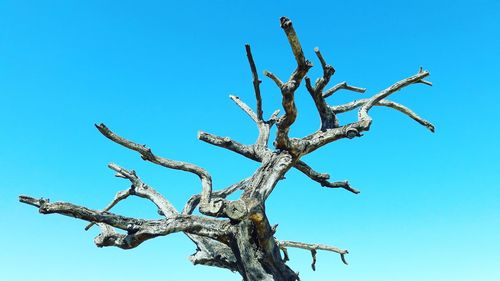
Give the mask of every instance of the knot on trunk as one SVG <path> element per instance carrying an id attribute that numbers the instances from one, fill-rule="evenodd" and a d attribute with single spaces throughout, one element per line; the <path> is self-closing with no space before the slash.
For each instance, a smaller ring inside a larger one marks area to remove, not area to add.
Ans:
<path id="1" fill-rule="evenodd" d="M 244 201 L 242 200 L 237 200 L 235 201 L 231 201 L 226 205 L 225 212 L 228 217 L 233 220 L 237 220 L 238 221 L 244 218 L 248 213 L 247 207 Z"/>
<path id="2" fill-rule="evenodd" d="M 207 215 L 217 217 L 226 217 L 238 221 L 242 220 L 248 213 L 247 206 L 243 200 L 230 201 L 222 198 L 214 198 L 208 203 L 202 203 L 199 209 L 201 213 Z"/>

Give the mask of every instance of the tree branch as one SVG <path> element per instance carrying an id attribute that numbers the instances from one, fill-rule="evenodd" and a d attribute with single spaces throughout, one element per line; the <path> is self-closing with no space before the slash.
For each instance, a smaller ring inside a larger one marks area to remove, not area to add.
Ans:
<path id="1" fill-rule="evenodd" d="M 293 153 L 294 148 L 293 148 L 288 135 L 291 125 L 295 122 L 297 114 L 297 110 L 295 105 L 294 96 L 295 91 L 299 86 L 302 80 L 305 76 L 307 72 L 312 66 L 311 62 L 305 59 L 300 42 L 292 24 L 291 20 L 286 17 L 280 17 L 280 24 L 286 35 L 297 63 L 297 67 L 290 77 L 288 81 L 284 84 L 271 73 L 266 71 L 267 76 L 274 80 L 280 89 L 282 94 L 282 103 L 285 113 L 280 119 L 277 124 L 278 130 L 275 142 L 275 147 L 279 149 L 284 149 Z"/>
<path id="2" fill-rule="evenodd" d="M 371 120 L 367 113 L 376 103 L 392 94 L 409 85 L 423 81 L 422 79 L 430 75 L 428 71 L 423 71 L 422 67 L 418 73 L 408 78 L 401 80 L 375 95 L 368 100 L 360 109 L 358 113 L 358 120 Z"/>
<path id="3" fill-rule="evenodd" d="M 197 249 L 195 253 L 189 257 L 190 261 L 195 265 L 200 264 L 210 266 L 215 266 L 228 269 L 235 271 L 238 269 L 235 258 L 230 248 L 226 245 L 216 240 L 192 234 L 184 233 L 197 245 Z M 115 246 L 124 249 L 130 249 L 138 246 L 143 242 L 153 237 L 140 236 L 135 233 L 125 235 L 117 233 L 113 228 L 108 225 L 101 223 L 97 223 L 101 229 L 101 233 L 94 239 L 95 244 L 99 247 Z"/>
<path id="4" fill-rule="evenodd" d="M 293 80 L 298 87 L 302 79 L 306 74 L 310 67 L 312 67 L 312 63 L 305 58 L 299 39 L 297 35 L 290 19 L 286 17 L 280 17 L 280 26 L 284 31 L 287 37 L 293 53 L 297 64 L 297 68 L 291 76 L 289 82 Z"/>
<path id="5" fill-rule="evenodd" d="M 360 93 L 364 93 L 366 90 L 366 88 L 357 87 L 349 85 L 345 81 L 338 84 L 337 84 L 328 90 L 323 93 L 323 98 L 326 98 L 330 96 L 337 91 L 341 89 L 344 89 Z"/>
<path id="6" fill-rule="evenodd" d="M 307 164 L 301 160 L 300 160 L 296 162 L 295 167 L 297 169 L 312 179 L 318 181 L 324 180 L 328 180 L 330 177 L 330 175 L 325 173 L 319 173 L 314 170 Z"/>
<path id="7" fill-rule="evenodd" d="M 322 93 L 325 86 L 329 83 L 331 76 L 335 73 L 335 69 L 330 65 L 328 65 L 319 50 L 319 48 L 315 48 L 314 50 L 317 56 L 321 63 L 323 70 L 323 76 L 317 79 L 314 87 L 312 86 L 309 78 L 307 77 L 305 78 L 306 82 L 306 87 L 311 96 L 312 97 L 321 119 L 321 130 L 338 127 L 338 122 L 336 117 L 327 104 L 324 98 Z"/>
<path id="8" fill-rule="evenodd" d="M 397 110 L 408 116 L 414 120 L 427 128 L 432 132 L 434 132 L 435 128 L 433 124 L 426 120 L 422 118 L 410 109 L 400 104 L 386 99 L 382 99 L 375 104 L 375 106 L 384 106 L 392 108 Z M 369 99 L 361 99 L 346 104 L 334 106 L 330 108 L 336 113 L 343 113 L 354 109 L 363 105 L 367 103 Z"/>
<path id="9" fill-rule="evenodd" d="M 228 137 L 222 137 L 201 131 L 198 131 L 198 139 L 213 145 L 220 147 L 225 148 L 232 151 L 244 156 L 250 159 L 260 162 L 261 159 L 258 153 L 256 153 L 253 146 L 245 145 L 233 140 Z"/>
<path id="10" fill-rule="evenodd" d="M 228 246 L 213 239 L 189 233 L 185 233 L 197 246 L 197 252 L 189 258 L 195 264 L 201 264 L 221 267 L 235 271 L 237 269 L 234 256 Z M 142 182 L 137 176 L 134 171 L 128 171 L 114 164 L 111 164 L 107 166 L 117 172 L 116 176 L 128 179 L 132 182 L 132 187 L 124 191 L 119 192 L 115 198 L 103 211 L 108 211 L 117 203 L 130 195 L 135 195 L 149 199 L 155 203 L 161 213 L 165 216 L 173 217 L 179 214 L 172 205 L 160 194 L 151 187 Z M 138 236 L 134 233 L 130 233 L 126 235 L 116 233 L 112 227 L 102 223 L 98 223 L 101 229 L 101 233 L 93 240 L 98 247 L 111 246 L 115 246 L 124 249 L 130 249 L 153 237 Z M 199 203 L 201 195 L 197 195 L 196 205 L 193 206 L 194 209 Z M 87 230 L 95 223 L 93 222 L 87 226 L 85 230 Z M 220 197 L 219 192 L 214 195 Z"/>
<path id="11" fill-rule="evenodd" d="M 225 198 L 236 191 L 244 188 L 249 180 L 249 178 L 247 178 L 226 188 L 212 193 L 213 198 L 220 198 L 224 199 Z M 187 203 L 185 205 L 183 209 L 182 214 L 188 214 L 186 215 L 192 214 L 198 204 L 199 204 L 201 196 L 200 194 L 196 194 L 196 195 L 191 196 Z"/>
<path id="12" fill-rule="evenodd" d="M 129 171 L 115 164 L 111 163 L 107 166 L 111 169 L 117 172 L 116 176 L 124 178 L 129 180 L 132 184 L 130 188 L 126 190 L 118 192 L 116 196 L 108 206 L 101 211 L 103 212 L 107 212 L 120 201 L 126 199 L 128 196 L 133 195 L 144 198 L 148 199 L 154 203 L 157 207 L 159 211 L 165 216 L 174 216 L 178 213 L 174 206 L 164 197 L 153 188 L 145 183 L 136 175 L 135 171 Z M 89 229 L 95 224 L 93 222 L 85 227 L 85 231 Z"/>
<path id="13" fill-rule="evenodd" d="M 246 157 L 257 161 L 261 161 L 262 155 L 269 152 L 268 143 L 271 127 L 276 123 L 279 110 L 277 110 L 273 113 L 268 121 L 260 120 L 252 109 L 237 96 L 230 95 L 230 97 L 242 110 L 246 112 L 257 125 L 259 132 L 258 137 L 254 145 L 245 145 L 232 140 L 228 137 L 221 137 L 200 131 L 198 134 L 198 139 L 211 144 L 228 149 L 232 151 L 240 154 Z"/>
<path id="14" fill-rule="evenodd" d="M 247 113 L 256 124 L 259 130 L 259 134 L 255 144 L 258 148 L 254 147 L 251 149 L 257 150 L 261 150 L 255 153 L 262 153 L 268 150 L 268 142 L 270 134 L 270 128 L 274 125 L 276 121 L 276 117 L 279 112 L 279 109 L 273 113 L 268 121 L 265 121 L 259 118 L 247 104 L 243 102 L 240 98 L 236 96 L 230 95 L 230 98 L 241 108 Z"/>
<path id="15" fill-rule="evenodd" d="M 199 132 L 198 137 L 201 140 L 220 147 L 228 149 L 257 162 L 262 162 L 262 157 L 257 153 L 253 150 L 254 146 L 247 146 L 239 143 L 228 138 L 219 137 L 208 133 L 203 132 Z M 332 188 L 342 188 L 347 190 L 356 194 L 360 193 L 360 191 L 356 189 L 351 187 L 347 181 L 333 182 L 329 182 L 330 175 L 326 174 L 319 173 L 315 171 L 308 165 L 300 160 L 295 163 L 294 167 L 300 171 L 313 180 L 321 184 L 321 186 Z M 212 197 L 217 197 L 214 192 Z M 190 201 L 195 198 L 191 197 Z"/>
<path id="16" fill-rule="evenodd" d="M 260 90 L 260 85 L 261 81 L 259 80 L 257 71 L 253 58 L 251 51 L 250 45 L 246 43 L 245 47 L 247 56 L 251 70 L 252 74 L 253 84 L 256 97 L 256 103 L 257 119 L 262 121 L 263 119 L 262 100 Z"/>
<path id="17" fill-rule="evenodd" d="M 126 217 L 107 212 L 102 212 L 93 210 L 80 206 L 69 203 L 61 202 L 50 203 L 50 199 L 38 199 L 21 195 L 19 197 L 19 201 L 39 208 L 39 212 L 43 214 L 49 214 L 56 213 L 92 222 L 104 223 L 123 230 L 132 231 L 145 224 L 149 221 L 127 217 Z"/>
<path id="18" fill-rule="evenodd" d="M 99 247 L 104 247 L 113 246 L 118 247 L 122 249 L 129 249 L 134 248 L 141 244 L 145 240 L 139 241 L 135 234 L 120 234 L 115 231 L 113 227 L 103 223 L 97 223 L 101 231 L 99 235 L 94 238 L 94 243 Z"/>
<path id="19" fill-rule="evenodd" d="M 230 226 L 228 222 L 220 220 L 206 218 L 190 215 L 178 215 L 160 220 L 148 220 L 126 217 L 107 212 L 103 212 L 89 209 L 88 208 L 64 202 L 60 202 L 50 203 L 48 199 L 37 199 L 27 196 L 19 196 L 19 201 L 39 208 L 39 212 L 43 214 L 51 214 L 55 213 L 80 219 L 91 222 L 101 223 L 124 230 L 128 231 L 128 233 L 149 238 L 160 236 L 164 236 L 176 232 L 184 232 L 214 239 L 220 241 L 225 241 L 230 232 Z"/>
<path id="20" fill-rule="evenodd" d="M 106 137 L 115 142 L 121 145 L 137 152 L 141 154 L 142 159 L 149 161 L 167 168 L 181 170 L 193 173 L 200 177 L 202 184 L 202 196 L 201 201 L 202 203 L 200 207 L 206 207 L 210 209 L 210 199 L 212 188 L 212 180 L 207 171 L 200 167 L 189 163 L 171 160 L 157 156 L 148 148 L 144 145 L 140 145 L 117 135 L 110 130 L 102 123 L 98 125 L 95 125 L 100 132 Z"/>
<path id="21" fill-rule="evenodd" d="M 328 181 L 331 175 L 324 173 L 319 173 L 314 170 L 308 165 L 302 161 L 298 161 L 295 165 L 295 169 L 296 168 L 310 178 L 315 181 L 321 184 L 321 186 L 329 188 L 342 188 L 353 193 L 358 194 L 360 193 L 360 191 L 350 186 L 349 181 L 342 181 L 332 182 Z"/>
<path id="22" fill-rule="evenodd" d="M 130 190 L 133 188 L 129 188 L 129 189 L 121 191 L 120 191 L 116 194 L 114 198 L 101 212 L 107 212 L 119 202 L 127 198 L 130 196 L 132 191 Z M 85 229 L 86 231 L 90 229 L 90 228 L 96 223 L 92 222 L 86 226 Z"/>
<path id="23" fill-rule="evenodd" d="M 301 139 L 307 143 L 303 152 L 304 155 L 310 153 L 323 146 L 334 141 L 345 138 L 352 138 L 361 136 L 360 132 L 367 131 L 371 123 L 370 121 L 363 120 L 336 128 L 328 129 L 324 131 L 318 131 Z"/>
<path id="24" fill-rule="evenodd" d="M 318 79 L 315 84 L 315 92 L 316 90 L 318 96 L 322 97 L 322 92 L 324 88 L 329 82 L 331 77 L 335 72 L 335 70 L 331 65 L 327 64 L 320 51 L 318 47 L 317 46 L 314 50 L 314 51 L 319 59 L 323 69 L 323 77 Z"/>
<path id="25" fill-rule="evenodd" d="M 342 188 L 355 194 L 359 194 L 360 192 L 360 191 L 352 187 L 348 181 L 340 181 L 334 182 L 324 181 L 320 181 L 318 182 L 322 185 L 321 186 L 329 188 Z"/>
<path id="26" fill-rule="evenodd" d="M 375 105 L 388 96 L 409 85 L 416 83 L 421 83 L 422 79 L 429 75 L 429 72 L 420 69 L 419 73 L 396 83 L 368 99 L 361 107 L 358 113 L 358 121 L 338 128 L 334 128 L 316 132 L 303 138 L 302 141 L 305 142 L 303 154 L 307 154 L 331 142 L 344 138 L 352 138 L 361 136 L 361 133 L 369 130 L 372 120 L 368 113 L 369 110 Z M 392 105 L 399 108 L 406 114 L 415 116 L 409 111 L 404 108 L 391 104 Z M 432 130 L 433 126 L 429 123 L 428 128 Z"/>
<path id="27" fill-rule="evenodd" d="M 233 253 L 232 249 L 225 244 L 222 243 L 215 240 L 197 236 L 196 239 L 192 239 L 197 246 L 196 252 L 189 257 L 189 260 L 195 265 L 199 264 L 209 266 L 214 266 L 228 269 L 232 271 L 238 271 L 238 265 L 237 260 Z M 193 238 L 193 235 L 187 235 Z"/>
<path id="28" fill-rule="evenodd" d="M 249 106 L 242 101 L 241 100 L 239 97 L 233 95 L 229 95 L 230 99 L 234 101 L 239 107 L 249 115 L 251 119 L 257 123 L 261 120 Z"/>
<path id="29" fill-rule="evenodd" d="M 346 260 L 345 259 L 345 254 L 349 254 L 347 250 L 343 250 L 332 246 L 320 244 L 311 244 L 299 242 L 291 241 L 277 241 L 279 248 L 283 250 L 286 255 L 286 257 L 289 257 L 286 249 L 289 247 L 298 248 L 308 250 L 310 250 L 312 254 L 313 258 L 312 268 L 315 270 L 316 255 L 316 250 L 322 250 L 334 252 L 340 254 L 341 259 L 343 263 L 347 265 L 348 264 Z"/>
<path id="30" fill-rule="evenodd" d="M 137 232 L 133 232 L 126 234 L 120 234 L 115 231 L 112 227 L 106 224 L 102 223 L 96 223 L 100 227 L 101 233 L 93 239 L 97 247 L 107 247 L 112 246 L 117 247 L 123 249 L 130 249 L 134 248 L 138 246 L 147 240 L 148 240 L 157 236 L 153 236 L 141 235 Z"/>
<path id="31" fill-rule="evenodd" d="M 146 184 L 136 175 L 135 171 L 129 171 L 115 164 L 111 163 L 107 166 L 111 169 L 117 172 L 117 174 L 125 178 L 129 179 L 132 184 L 132 190 L 134 195 L 151 200 L 165 216 L 172 216 L 177 214 L 177 211 L 173 205 L 163 196 L 150 186 Z"/>
<path id="32" fill-rule="evenodd" d="M 284 87 L 284 83 L 274 74 L 273 73 L 266 70 L 264 71 L 264 75 L 273 80 L 278 87 L 278 88 L 282 89 Z"/>

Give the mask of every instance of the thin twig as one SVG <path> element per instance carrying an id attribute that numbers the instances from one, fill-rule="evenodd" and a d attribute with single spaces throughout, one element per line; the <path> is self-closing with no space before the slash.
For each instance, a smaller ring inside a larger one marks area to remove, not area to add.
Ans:
<path id="1" fill-rule="evenodd" d="M 256 97 L 256 106 L 257 116 L 258 120 L 263 120 L 262 100 L 260 90 L 260 84 L 261 82 L 258 77 L 258 73 L 255 64 L 251 50 L 250 45 L 246 43 L 245 47 L 247 56 L 250 66 L 252 74 L 253 84 Z"/>
<path id="2" fill-rule="evenodd" d="M 251 108 L 238 97 L 233 95 L 229 95 L 230 99 L 234 101 L 244 112 L 248 114 L 253 121 L 258 122 L 261 120 L 259 118 Z"/>
<path id="3" fill-rule="evenodd" d="M 366 90 L 366 88 L 357 87 L 349 85 L 345 81 L 338 84 L 337 84 L 328 90 L 323 93 L 323 98 L 326 98 L 330 96 L 337 91 L 341 89 L 349 90 L 352 91 L 360 93 L 364 93 Z"/>

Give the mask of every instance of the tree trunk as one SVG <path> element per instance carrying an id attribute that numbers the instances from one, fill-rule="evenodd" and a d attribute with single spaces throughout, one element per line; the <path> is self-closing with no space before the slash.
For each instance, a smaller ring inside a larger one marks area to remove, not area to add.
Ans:
<path id="1" fill-rule="evenodd" d="M 262 198 L 264 198 L 271 192 L 278 182 L 291 167 L 293 167 L 294 161 L 288 152 L 282 152 L 278 153 L 271 153 L 265 157 L 261 167 L 259 168 L 248 183 L 249 185 L 246 190 L 254 191 L 246 193 L 242 197 L 248 209 L 248 216 L 237 224 L 235 228 L 235 239 L 233 247 L 233 251 L 239 264 L 239 271 L 244 280 L 253 281 L 261 280 L 290 281 L 298 280 L 297 274 L 286 265 L 280 254 L 279 248 L 274 237 L 274 232 L 267 218 Z"/>
<path id="2" fill-rule="evenodd" d="M 260 281 L 264 280 L 271 281 L 294 281 L 298 280 L 297 274 L 285 264 L 279 252 L 279 249 L 272 235 L 268 239 L 262 239 L 257 228 L 252 221 L 248 220 L 239 223 L 235 244 L 233 250 L 239 265 L 239 272 L 245 281 Z M 272 234 L 270 226 L 268 231 Z"/>

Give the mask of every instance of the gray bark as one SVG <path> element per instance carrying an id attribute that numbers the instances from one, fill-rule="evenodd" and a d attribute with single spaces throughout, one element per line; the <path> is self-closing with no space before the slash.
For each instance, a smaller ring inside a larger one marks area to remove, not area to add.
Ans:
<path id="1" fill-rule="evenodd" d="M 198 134 L 199 139 L 210 144 L 227 149 L 254 161 L 260 162 L 260 166 L 251 176 L 223 189 L 213 191 L 212 180 L 208 171 L 194 164 L 171 160 L 154 154 L 151 149 L 120 136 L 101 123 L 96 128 L 111 141 L 140 154 L 142 159 L 166 168 L 189 172 L 200 178 L 201 192 L 192 196 L 180 212 L 163 196 L 152 187 L 141 180 L 135 171 L 129 171 L 115 164 L 109 164 L 109 168 L 116 172 L 116 176 L 130 181 L 130 188 L 120 191 L 103 210 L 92 210 L 85 207 L 63 202 L 52 203 L 47 199 L 38 199 L 27 196 L 20 196 L 19 201 L 37 207 L 42 214 L 59 214 L 87 221 L 86 231 L 96 224 L 102 231 L 94 240 L 98 247 L 118 247 L 124 249 L 131 249 L 150 239 L 181 231 L 196 244 L 196 252 L 190 257 L 191 263 L 223 268 L 240 273 L 243 280 L 254 281 L 268 280 L 285 281 L 299 280 L 298 274 L 286 265 L 288 248 L 293 247 L 311 251 L 313 271 L 316 264 L 316 251 L 321 250 L 338 253 L 346 265 L 347 250 L 322 244 L 276 240 L 276 226 L 272 227 L 267 217 L 265 204 L 267 199 L 290 169 L 295 168 L 324 187 L 345 189 L 355 194 L 360 193 L 346 181 L 330 181 L 330 175 L 316 171 L 300 158 L 336 140 L 358 137 L 370 129 L 372 119 L 368 113 L 375 106 L 383 106 L 400 111 L 434 132 L 434 126 L 403 105 L 387 100 L 389 96 L 407 86 L 418 83 L 432 85 L 425 79 L 430 73 L 421 69 L 417 74 L 397 82 L 369 98 L 365 98 L 341 105 L 329 105 L 325 99 L 341 89 L 364 93 L 367 89 L 348 85 L 345 81 L 325 90 L 336 70 L 328 63 L 316 47 L 315 52 L 322 66 L 323 74 L 313 85 L 306 75 L 313 64 L 306 59 L 297 35 L 291 21 L 283 16 L 280 21 L 297 64 L 286 83 L 269 71 L 264 72 L 279 88 L 282 97 L 283 115 L 279 116 L 278 109 L 268 119 L 264 118 L 260 85 L 256 66 L 249 45 L 245 46 L 251 71 L 256 100 L 256 112 L 238 97 L 229 96 L 257 125 L 258 136 L 254 144 L 243 144 L 228 137 L 222 137 L 204 132 Z M 302 138 L 290 138 L 290 130 L 297 117 L 297 107 L 293 96 L 303 80 L 316 106 L 320 121 L 320 129 Z M 113 207 L 131 196 L 137 196 L 153 203 L 158 209 L 159 219 L 148 220 L 125 217 L 109 212 Z M 340 125 L 336 115 L 359 108 L 357 121 L 344 125 Z M 225 199 L 237 190 L 243 190 L 240 199 L 232 201 Z M 277 130 L 273 145 L 269 145 L 270 134 L 275 125 Z M 126 230 L 127 234 L 119 234 L 116 229 Z M 192 214 L 197 208 L 202 215 Z"/>

